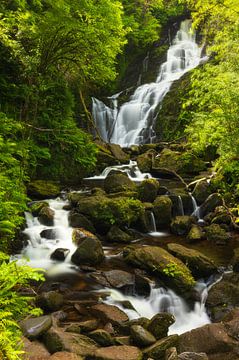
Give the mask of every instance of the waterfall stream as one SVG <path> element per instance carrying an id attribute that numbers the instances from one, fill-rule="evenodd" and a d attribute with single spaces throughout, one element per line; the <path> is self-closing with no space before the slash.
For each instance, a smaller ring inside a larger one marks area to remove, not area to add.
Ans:
<path id="1" fill-rule="evenodd" d="M 117 102 L 118 94 L 112 96 L 108 98 L 111 104 L 109 108 L 103 102 L 97 99 L 93 98 L 93 116 L 97 127 L 103 140 L 110 143 L 115 143 L 125 147 L 135 144 L 152 143 L 155 134 L 153 129 L 158 110 L 163 99 L 170 89 L 173 82 L 183 76 L 185 73 L 198 66 L 201 60 L 201 48 L 196 44 L 195 35 L 192 30 L 190 20 L 186 20 L 181 23 L 180 31 L 179 29 L 174 40 L 167 53 L 167 61 L 161 65 L 158 75 L 155 82 L 139 86 L 131 97 L 129 101 L 125 103 L 119 108 Z"/>

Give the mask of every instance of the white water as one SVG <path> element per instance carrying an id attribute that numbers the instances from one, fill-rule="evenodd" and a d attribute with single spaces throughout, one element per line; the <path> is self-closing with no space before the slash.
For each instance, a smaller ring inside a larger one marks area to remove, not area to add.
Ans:
<path id="1" fill-rule="evenodd" d="M 119 291 L 114 289 L 104 289 L 104 291 L 110 291 L 110 296 L 104 301 L 108 304 L 117 306 L 121 309 L 128 315 L 129 319 L 135 319 L 142 317 L 152 318 L 156 314 L 160 312 L 167 312 L 172 314 L 175 316 L 176 320 L 174 324 L 170 326 L 168 335 L 175 334 L 181 334 L 185 332 L 204 325 L 210 323 L 210 320 L 205 309 L 205 303 L 207 295 L 207 289 L 206 284 L 200 282 L 197 286 L 201 294 L 201 302 L 195 302 L 194 309 L 190 309 L 184 300 L 173 291 L 168 289 L 152 287 L 149 297 L 130 296 L 124 295 Z M 124 301 L 129 301 L 135 310 L 126 309 L 120 304 Z"/>
<path id="2" fill-rule="evenodd" d="M 37 217 L 33 217 L 29 212 L 24 215 L 26 216 L 27 228 L 23 231 L 29 239 L 28 244 L 23 250 L 21 254 L 14 257 L 21 262 L 27 261 L 27 264 L 34 268 L 41 268 L 47 270 L 49 274 L 57 274 L 61 272 L 66 272 L 73 271 L 74 267 L 70 260 L 72 255 L 76 248 L 76 247 L 72 242 L 72 228 L 69 227 L 68 218 L 69 211 L 63 210 L 63 206 L 67 204 L 67 202 L 59 198 L 52 200 L 48 200 L 49 206 L 55 213 L 53 226 L 47 226 L 43 225 L 38 221 Z M 64 262 L 59 262 L 51 259 L 50 256 L 58 248 L 65 248 L 71 250 Z M 54 239 L 47 239 L 40 236 L 40 233 L 46 229 L 54 229 Z"/>
<path id="3" fill-rule="evenodd" d="M 191 195 L 192 203 L 193 207 L 193 211 L 191 215 L 196 217 L 199 224 L 201 223 L 202 225 L 204 222 L 204 221 L 201 217 L 201 215 L 200 206 L 198 206 L 195 198 Z"/>
<path id="4" fill-rule="evenodd" d="M 137 165 L 137 162 L 135 161 L 130 160 L 129 164 L 110 166 L 111 167 L 106 167 L 103 171 L 99 176 L 97 176 L 86 178 L 87 179 L 101 180 L 105 179 L 112 170 L 117 170 L 127 174 L 130 179 L 135 182 L 140 182 L 146 179 L 152 178 L 152 175 L 149 173 L 142 173 L 139 169 Z"/>
<path id="5" fill-rule="evenodd" d="M 128 147 L 133 144 L 151 143 L 155 135 L 153 129 L 155 120 L 159 106 L 170 89 L 173 82 L 183 76 L 185 73 L 198 66 L 201 60 L 201 50 L 196 43 L 194 34 L 191 28 L 191 20 L 186 20 L 181 23 L 181 27 L 167 53 L 167 61 L 161 65 L 159 73 L 155 82 L 139 86 L 131 97 L 129 101 L 124 104 L 118 110 L 117 99 L 119 94 L 113 95 L 110 99 L 112 108 L 107 106 L 101 101 L 93 98 L 93 116 L 97 127 L 104 141 L 118 144 L 124 147 Z"/>

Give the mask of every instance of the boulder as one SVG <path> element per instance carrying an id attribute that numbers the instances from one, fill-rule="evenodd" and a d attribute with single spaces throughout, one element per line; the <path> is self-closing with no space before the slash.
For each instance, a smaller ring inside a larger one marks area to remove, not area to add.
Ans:
<path id="1" fill-rule="evenodd" d="M 22 321 L 21 320 L 20 326 L 24 336 L 25 336 L 30 339 L 35 339 L 39 337 L 47 331 L 52 325 L 52 320 L 51 316 L 39 316 L 41 317 L 33 318 L 26 319 Z"/>
<path id="2" fill-rule="evenodd" d="M 79 355 L 83 357 L 91 356 L 97 348 L 97 344 L 93 340 L 88 337 L 84 335 L 65 332 L 61 329 L 52 327 L 47 333 L 45 333 L 42 339 L 46 347 L 50 353 L 60 352 L 61 351 L 65 351 Z"/>
<path id="3" fill-rule="evenodd" d="M 83 228 L 88 231 L 92 233 L 95 233 L 95 228 L 91 221 L 85 216 L 76 212 L 70 212 L 69 215 L 69 226 L 73 227 L 74 228 Z"/>
<path id="4" fill-rule="evenodd" d="M 146 270 L 158 275 L 163 279 L 167 281 L 167 285 L 176 288 L 179 292 L 184 292 L 193 289 L 191 288 L 195 285 L 195 281 L 190 271 L 180 260 L 176 258 L 165 250 L 159 247 L 155 246 L 149 246 L 145 247 L 129 247 L 124 249 L 123 255 L 126 261 L 131 264 L 135 266 Z"/>
<path id="5" fill-rule="evenodd" d="M 81 192 L 76 191 L 72 191 L 72 192 L 67 193 L 67 198 L 70 203 L 71 206 L 73 207 L 77 206 L 77 205 L 80 201 L 86 197 L 86 194 Z"/>
<path id="6" fill-rule="evenodd" d="M 50 359 L 50 354 L 43 344 L 38 341 L 31 341 L 25 337 L 22 337 L 23 351 L 26 353 L 22 354 L 22 359 L 25 360 L 45 360 Z M 1 349 L 0 351 L 0 356 L 1 354 Z M 4 359 L 4 357 L 1 358 Z"/>
<path id="7" fill-rule="evenodd" d="M 40 211 L 38 217 L 39 222 L 44 225 L 49 226 L 53 226 L 54 224 L 54 219 L 55 211 L 48 207 L 43 207 Z"/>
<path id="8" fill-rule="evenodd" d="M 130 179 L 126 173 L 113 171 L 108 174 L 104 181 L 104 188 L 107 193 L 115 193 L 123 191 L 134 191 L 136 188 L 136 186 L 132 180 L 130 180 Z"/>
<path id="9" fill-rule="evenodd" d="M 43 310 L 48 311 L 50 312 L 59 310 L 62 306 L 64 302 L 64 298 L 63 295 L 56 291 L 51 291 L 47 292 L 44 292 L 37 297 L 37 305 L 43 309 Z"/>
<path id="10" fill-rule="evenodd" d="M 128 316 L 121 310 L 117 307 L 112 305 L 104 304 L 99 304 L 92 306 L 90 310 L 93 314 L 101 319 L 104 323 L 108 323 L 109 322 L 113 324 L 114 325 L 120 325 L 125 322 L 128 321 Z"/>
<path id="11" fill-rule="evenodd" d="M 168 251 L 181 260 L 188 266 L 192 273 L 196 278 L 205 277 L 209 276 L 217 271 L 217 268 L 214 262 L 209 258 L 197 250 L 191 249 L 188 248 L 179 244 L 173 243 L 171 243 L 167 245 Z"/>
<path id="12" fill-rule="evenodd" d="M 194 353 L 198 353 L 202 352 L 207 354 L 209 357 L 209 359 L 227 359 L 234 360 L 238 359 L 239 349 L 239 345 L 238 341 L 229 336 L 227 332 L 223 323 L 215 323 L 206 325 L 185 333 L 179 336 L 178 346 L 177 348 L 179 353 L 190 352 Z"/>
<path id="13" fill-rule="evenodd" d="M 94 355 L 91 360 L 141 360 L 142 358 L 142 354 L 140 350 L 136 347 L 124 345 L 121 345 L 117 346 L 111 346 L 104 348 L 97 349 L 94 353 Z"/>
<path id="14" fill-rule="evenodd" d="M 72 242 L 77 246 L 79 246 L 82 242 L 83 240 L 88 239 L 97 239 L 96 235 L 95 235 L 88 231 L 83 228 L 74 228 L 72 234 Z"/>
<path id="15" fill-rule="evenodd" d="M 172 314 L 168 313 L 158 313 L 151 319 L 147 326 L 147 330 L 151 332 L 155 337 L 158 340 L 163 338 L 167 336 L 168 332 L 168 328 L 175 322 L 175 318 Z"/>
<path id="16" fill-rule="evenodd" d="M 107 271 L 103 272 L 103 274 L 106 279 L 107 280 L 111 287 L 118 288 L 127 287 L 125 286 L 133 285 L 134 283 L 134 275 L 122 270 L 109 270 L 111 271 Z"/>
<path id="17" fill-rule="evenodd" d="M 239 273 L 227 273 L 223 275 L 222 280 L 213 285 L 210 289 L 208 295 L 206 303 L 207 308 L 213 321 L 218 321 L 222 320 L 225 315 L 233 308 L 239 305 Z"/>
<path id="18" fill-rule="evenodd" d="M 71 258 L 71 260 L 74 264 L 79 265 L 83 264 L 84 265 L 96 265 L 100 263 L 104 260 L 104 253 L 102 245 L 100 241 L 96 238 L 89 238 L 87 237 L 81 241 L 76 250 L 73 254 Z"/>
<path id="19" fill-rule="evenodd" d="M 229 234 L 222 228 L 217 224 L 211 224 L 211 225 L 204 228 L 206 235 L 207 240 L 215 244 L 216 245 L 226 245 L 228 242 L 230 238 Z"/>
<path id="20" fill-rule="evenodd" d="M 138 156 L 136 160 L 137 162 L 138 168 L 139 168 L 141 172 L 146 173 L 150 172 L 152 167 L 152 160 L 157 153 L 153 150 L 148 150 L 148 151 Z"/>
<path id="21" fill-rule="evenodd" d="M 33 180 L 28 184 L 27 188 L 27 192 L 30 197 L 34 199 L 40 199 L 53 198 L 57 197 L 60 193 L 60 187 L 58 183 L 52 181 L 38 180 Z"/>
<path id="22" fill-rule="evenodd" d="M 89 333 L 88 336 L 93 339 L 96 343 L 103 347 L 110 346 L 114 345 L 114 338 L 106 331 L 102 329 L 98 329 L 94 331 Z"/>
<path id="23" fill-rule="evenodd" d="M 67 327 L 66 331 L 70 332 L 81 333 L 81 332 L 86 333 L 96 330 L 98 327 L 98 320 L 94 319 L 90 319 L 77 323 L 73 323 Z"/>
<path id="24" fill-rule="evenodd" d="M 214 211 L 216 207 L 221 206 L 223 203 L 222 198 L 219 194 L 215 193 L 214 193 L 210 195 L 206 200 L 200 207 L 200 213 L 202 217 L 206 216 L 209 213 Z"/>
<path id="25" fill-rule="evenodd" d="M 200 226 L 193 224 L 187 236 L 187 239 L 188 243 L 194 243 L 203 240 L 205 238 L 205 234 L 201 226 Z"/>
<path id="26" fill-rule="evenodd" d="M 50 358 L 50 360 L 84 360 L 82 359 L 84 358 L 79 355 L 72 353 L 64 351 L 60 351 L 62 352 L 57 352 L 53 354 Z"/>
<path id="27" fill-rule="evenodd" d="M 50 239 L 55 239 L 56 231 L 55 229 L 52 229 L 48 228 L 50 229 L 45 229 L 41 231 L 40 236 L 43 238 L 48 239 L 52 240 Z"/>
<path id="28" fill-rule="evenodd" d="M 156 360 L 165 360 L 165 358 L 166 350 L 172 347 L 176 347 L 177 345 L 178 339 L 178 335 L 172 335 L 170 336 L 169 336 L 159 340 L 155 343 L 143 351 L 144 357 L 146 359 L 150 358 Z"/>
<path id="29" fill-rule="evenodd" d="M 153 179 L 147 179 L 142 182 L 141 183 L 138 188 L 139 199 L 143 202 L 147 202 L 151 203 L 156 199 L 159 187 L 159 183 L 156 179 L 152 178 Z"/>
<path id="30" fill-rule="evenodd" d="M 65 248 L 57 248 L 51 255 L 50 257 L 52 260 L 63 261 L 65 260 L 67 256 L 70 252 L 70 250 Z"/>
<path id="31" fill-rule="evenodd" d="M 200 205 L 205 202 L 208 197 L 209 197 L 211 193 L 210 184 L 207 180 L 202 180 L 198 182 L 197 183 L 192 193 L 192 194 L 195 199 L 197 203 L 198 204 Z"/>
<path id="32" fill-rule="evenodd" d="M 114 225 L 110 228 L 110 229 L 108 233 L 107 234 L 107 241 L 112 242 L 127 243 L 131 242 L 132 238 L 131 236 L 124 231 L 119 228 L 118 226 Z"/>
<path id="33" fill-rule="evenodd" d="M 172 202 L 168 196 L 162 195 L 157 197 L 153 203 L 154 206 L 153 211 L 155 218 L 156 224 L 159 229 L 163 227 L 169 227 L 172 217 Z"/>
<path id="34" fill-rule="evenodd" d="M 132 342 L 137 346 L 141 347 L 145 347 L 151 345 L 156 342 L 156 339 L 148 330 L 144 329 L 144 327 L 140 325 L 132 325 L 130 331 Z"/>
<path id="35" fill-rule="evenodd" d="M 40 212 L 43 207 L 47 207 L 49 206 L 47 202 L 45 201 L 36 201 L 38 202 L 33 202 L 29 204 L 29 208 L 31 212 L 34 217 L 38 216 Z"/>
<path id="36" fill-rule="evenodd" d="M 176 235 L 182 236 L 183 235 L 187 235 L 189 232 L 194 221 L 193 217 L 184 215 L 186 216 L 176 216 L 173 220 L 171 224 L 171 232 Z"/>

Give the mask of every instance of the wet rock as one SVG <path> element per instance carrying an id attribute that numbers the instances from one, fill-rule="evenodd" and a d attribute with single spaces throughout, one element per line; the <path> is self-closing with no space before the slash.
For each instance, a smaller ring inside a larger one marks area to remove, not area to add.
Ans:
<path id="1" fill-rule="evenodd" d="M 97 347 L 97 344 L 93 340 L 88 337 L 84 335 L 65 332 L 61 329 L 52 327 L 43 337 L 43 341 L 49 352 L 52 353 L 63 351 L 71 352 L 84 357 L 93 355 L 93 354 Z"/>
<path id="2" fill-rule="evenodd" d="M 60 261 L 64 261 L 69 253 L 70 253 L 70 250 L 65 248 L 58 248 L 51 254 L 50 258 L 54 260 Z"/>
<path id="3" fill-rule="evenodd" d="M 178 339 L 178 335 L 173 335 L 169 336 L 157 341 L 156 343 L 147 348 L 143 351 L 144 357 L 146 359 L 151 358 L 155 360 L 165 360 L 165 356 L 166 350 L 172 347 L 176 347 L 177 345 Z"/>
<path id="4" fill-rule="evenodd" d="M 167 336 L 168 332 L 168 328 L 175 322 L 175 318 L 172 314 L 168 313 L 158 313 L 151 319 L 147 327 L 148 330 L 154 335 L 157 340 L 161 339 Z"/>
<path id="5" fill-rule="evenodd" d="M 203 240 L 205 238 L 205 234 L 200 226 L 193 224 L 187 236 L 187 241 L 190 243 L 194 243 Z"/>
<path id="6" fill-rule="evenodd" d="M 217 268 L 214 262 L 209 258 L 197 250 L 191 249 L 188 248 L 179 244 L 174 243 L 170 243 L 167 247 L 170 253 L 171 253 L 178 258 L 184 262 L 189 268 L 194 276 L 198 278 L 202 277 L 209 276 L 217 271 Z"/>
<path id="7" fill-rule="evenodd" d="M 24 337 L 22 339 L 23 345 L 23 349 L 25 352 L 22 357 L 25 360 L 45 360 L 50 359 L 50 354 L 43 344 L 37 341 L 31 341 Z M 0 353 L 1 355 L 1 351 Z"/>
<path id="8" fill-rule="evenodd" d="M 30 197 L 34 199 L 40 199 L 53 198 L 57 197 L 60 193 L 60 186 L 56 182 L 41 180 L 34 180 L 29 183 L 27 187 L 27 192 Z"/>
<path id="9" fill-rule="evenodd" d="M 213 321 L 219 321 L 233 308 L 239 305 L 239 273 L 228 273 L 224 274 L 222 280 L 214 285 L 214 286 L 210 288 L 206 303 L 207 308 Z"/>
<path id="10" fill-rule="evenodd" d="M 67 194 L 67 198 L 70 203 L 70 205 L 74 207 L 77 206 L 77 205 L 81 200 L 85 198 L 86 195 L 85 194 L 81 192 L 77 192 L 73 191 L 74 192 L 70 192 Z"/>
<path id="11" fill-rule="evenodd" d="M 34 217 L 38 216 L 42 208 L 47 207 L 48 207 L 48 203 L 43 201 L 39 202 L 32 202 L 29 206 L 31 212 Z"/>
<path id="12" fill-rule="evenodd" d="M 88 231 L 92 233 L 95 233 L 95 229 L 93 223 L 83 215 L 75 212 L 70 212 L 69 217 L 69 225 L 74 228 L 83 228 Z"/>
<path id="13" fill-rule="evenodd" d="M 55 239 L 55 235 L 56 231 L 55 229 L 45 229 L 41 231 L 40 236 L 43 238 L 48 239 L 52 240 L 50 239 Z"/>
<path id="14" fill-rule="evenodd" d="M 35 339 L 37 338 L 47 331 L 52 325 L 52 320 L 51 316 L 41 316 L 37 318 L 32 318 L 24 320 L 20 323 L 20 326 L 24 335 L 25 336 L 30 339 Z"/>
<path id="15" fill-rule="evenodd" d="M 153 179 L 147 179 L 142 182 L 139 186 L 138 189 L 139 199 L 143 202 L 147 202 L 151 203 L 156 199 L 159 187 L 159 183 L 156 179 L 152 178 Z"/>
<path id="16" fill-rule="evenodd" d="M 72 234 L 72 240 L 75 245 L 79 246 L 82 242 L 83 240 L 91 238 L 93 239 L 97 239 L 96 235 L 95 235 L 88 231 L 83 228 L 74 228 Z"/>
<path id="17" fill-rule="evenodd" d="M 232 221 L 231 216 L 228 212 L 223 206 L 220 206 L 215 209 L 213 219 L 212 217 L 211 223 L 214 224 L 224 225 L 224 224 L 229 226 L 230 225 Z"/>
<path id="18" fill-rule="evenodd" d="M 204 228 L 205 230 L 207 240 L 217 245 L 226 245 L 228 242 L 230 238 L 228 233 L 217 224 L 211 224 L 211 225 Z"/>
<path id="19" fill-rule="evenodd" d="M 80 332 L 87 333 L 96 330 L 98 326 L 98 320 L 96 319 L 92 319 L 84 321 L 75 324 L 76 327 L 80 329 Z M 74 325 L 73 323 L 72 326 Z"/>
<path id="20" fill-rule="evenodd" d="M 169 191 L 167 187 L 163 186 L 159 186 L 158 193 L 158 195 L 165 195 L 169 193 Z"/>
<path id="21" fill-rule="evenodd" d="M 107 241 L 112 242 L 127 243 L 131 242 L 132 238 L 131 236 L 126 233 L 126 232 L 122 230 L 117 226 L 112 226 L 107 234 Z"/>
<path id="22" fill-rule="evenodd" d="M 165 360 L 178 360 L 177 349 L 174 347 L 167 349 L 165 353 Z"/>
<path id="23" fill-rule="evenodd" d="M 115 337 L 115 344 L 122 345 L 129 345 L 131 344 L 130 337 L 131 336 L 119 336 Z"/>
<path id="24" fill-rule="evenodd" d="M 55 311 L 59 310 L 62 306 L 64 302 L 64 300 L 63 295 L 59 293 L 56 291 L 48 291 L 50 292 L 45 292 L 38 296 L 36 302 L 37 300 L 37 305 L 46 311 Z"/>
<path id="25" fill-rule="evenodd" d="M 44 225 L 49 226 L 53 226 L 54 224 L 54 219 L 55 211 L 48 207 L 43 207 L 40 211 L 38 217 L 39 222 Z"/>
<path id="26" fill-rule="evenodd" d="M 151 171 L 152 165 L 152 161 L 153 157 L 157 154 L 154 150 L 148 150 L 148 151 L 138 156 L 136 160 L 137 162 L 138 167 L 142 173 L 147 173 Z"/>
<path id="27" fill-rule="evenodd" d="M 132 325 L 130 330 L 131 338 L 133 342 L 136 346 L 143 347 L 145 347 L 151 345 L 156 342 L 156 338 L 147 330 L 145 329 L 140 325 Z"/>
<path id="28" fill-rule="evenodd" d="M 104 348 L 101 348 L 96 350 L 92 359 L 97 360 L 141 360 L 142 358 L 142 354 L 140 350 L 136 347 L 130 346 L 122 345 L 120 346 L 112 346 Z"/>
<path id="29" fill-rule="evenodd" d="M 78 323 L 73 323 L 71 324 L 65 328 L 65 331 L 68 332 L 72 333 L 81 334 L 81 328 Z"/>
<path id="30" fill-rule="evenodd" d="M 201 206 L 200 208 L 200 212 L 202 217 L 206 216 L 207 214 L 214 211 L 216 207 L 221 206 L 223 203 L 222 198 L 219 194 L 215 193 L 212 193 Z"/>
<path id="31" fill-rule="evenodd" d="M 194 221 L 193 217 L 189 216 L 176 216 L 173 220 L 171 224 L 171 231 L 173 234 L 181 236 L 182 235 L 187 235 L 189 232 Z"/>
<path id="32" fill-rule="evenodd" d="M 140 296 L 149 296 L 151 291 L 150 280 L 151 279 L 147 278 L 143 273 L 142 275 L 142 271 L 138 269 L 136 269 L 135 272 L 135 285 L 134 287 L 135 293 L 139 295 Z"/>
<path id="33" fill-rule="evenodd" d="M 199 353 L 203 352 L 204 353 L 209 354 L 209 359 L 230 359 L 234 360 L 238 359 L 239 347 L 238 341 L 230 337 L 226 332 L 224 324 L 219 323 L 212 324 L 206 325 L 180 335 L 177 349 L 179 353 L 188 352 Z"/>
<path id="34" fill-rule="evenodd" d="M 100 263 L 104 260 L 104 253 L 102 245 L 100 241 L 96 238 L 89 238 L 87 237 L 81 241 L 76 250 L 73 254 L 71 258 L 71 260 L 74 264 L 79 265 L 83 264 L 90 265 L 96 265 Z"/>
<path id="35" fill-rule="evenodd" d="M 203 180 L 199 182 L 198 182 L 195 187 L 192 194 L 194 197 L 198 205 L 200 205 L 205 202 L 208 197 L 210 196 L 211 192 L 210 185 L 207 180 Z"/>
<path id="36" fill-rule="evenodd" d="M 170 225 L 172 217 L 172 202 L 168 196 L 167 196 L 161 195 L 163 196 L 158 196 L 155 200 L 153 204 L 154 205 L 153 212 L 154 214 L 157 227 L 161 228 L 163 227 L 167 227 Z"/>
<path id="37" fill-rule="evenodd" d="M 123 191 L 134 191 L 136 188 L 136 186 L 132 180 L 130 180 L 126 173 L 118 172 L 111 171 L 104 181 L 104 188 L 107 193 L 115 193 Z"/>
<path id="38" fill-rule="evenodd" d="M 195 285 L 195 281 L 190 271 L 180 260 L 176 258 L 165 250 L 159 247 L 153 246 L 149 246 L 145 247 L 141 247 L 137 248 L 129 247 L 124 249 L 123 255 L 126 261 L 131 264 L 159 275 L 166 280 L 168 285 L 173 287 L 177 289 L 178 291 L 183 292 L 190 290 Z"/>
<path id="39" fill-rule="evenodd" d="M 119 325 L 124 322 L 128 321 L 128 316 L 121 310 L 117 307 L 112 305 L 104 304 L 98 304 L 96 305 L 91 307 L 90 311 L 96 316 L 106 323 L 110 322 L 114 325 Z"/>
<path id="40" fill-rule="evenodd" d="M 114 345 L 114 338 L 106 331 L 102 329 L 98 329 L 88 334 L 89 337 L 93 339 L 96 343 L 104 347 Z"/>
<path id="41" fill-rule="evenodd" d="M 208 360 L 208 357 L 206 353 L 201 353 L 189 352 L 185 352 L 178 355 L 178 360 Z"/>
<path id="42" fill-rule="evenodd" d="M 122 270 L 112 270 L 104 272 L 103 273 L 103 274 L 110 285 L 111 287 L 118 288 L 127 287 L 125 286 L 133 285 L 134 283 L 134 275 Z"/>

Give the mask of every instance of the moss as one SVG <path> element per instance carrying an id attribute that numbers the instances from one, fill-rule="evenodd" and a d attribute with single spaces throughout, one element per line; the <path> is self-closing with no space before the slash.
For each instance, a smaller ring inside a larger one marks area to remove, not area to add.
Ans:
<path id="1" fill-rule="evenodd" d="M 156 179 L 152 178 L 154 179 L 147 179 L 142 182 L 139 186 L 138 189 L 139 199 L 144 202 L 153 202 L 157 196 L 157 194 L 159 187 L 159 183 Z"/>
<path id="2" fill-rule="evenodd" d="M 60 187 L 58 183 L 52 181 L 38 180 L 34 180 L 28 184 L 28 189 L 27 187 L 28 194 L 30 197 L 38 199 L 52 198 L 58 196 L 60 193 Z"/>

